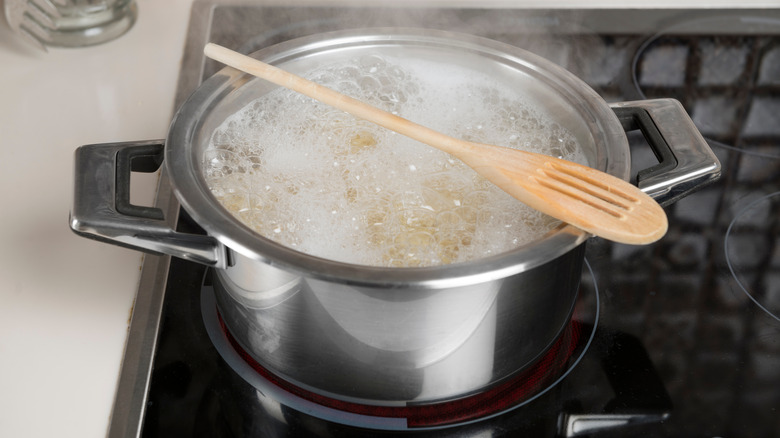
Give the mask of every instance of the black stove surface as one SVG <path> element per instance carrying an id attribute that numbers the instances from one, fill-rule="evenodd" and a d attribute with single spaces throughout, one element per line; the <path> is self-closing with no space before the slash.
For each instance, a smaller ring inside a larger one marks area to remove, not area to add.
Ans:
<path id="1" fill-rule="evenodd" d="M 583 272 L 582 293 L 599 294 L 599 318 L 591 346 L 569 375 L 535 401 L 506 414 L 482 422 L 431 433 L 435 436 L 582 436 L 780 437 L 780 66 L 780 11 L 664 11 L 654 23 L 630 24 L 637 11 L 567 11 L 468 9 L 301 8 L 260 6 L 211 6 L 195 3 L 193 21 L 206 16 L 209 27 L 187 41 L 194 46 L 210 41 L 247 53 L 281 41 L 318 32 L 348 28 L 395 25 L 450 29 L 482 35 L 524 48 L 552 60 L 578 75 L 610 102 L 656 97 L 674 97 L 681 101 L 724 166 L 720 180 L 666 208 L 670 225 L 667 236 L 651 246 L 628 246 L 591 238 L 585 256 L 593 272 Z M 367 432 L 322 421 L 285 408 L 243 382 L 225 363 L 207 336 L 201 310 L 201 289 L 209 276 L 205 267 L 172 259 L 163 304 L 162 317 L 141 436 L 271 437 L 276 436 L 365 436 Z M 634 166 L 639 170 L 655 163 L 641 136 L 629 133 Z M 218 70 L 219 64 L 185 56 L 185 65 L 203 65 L 201 79 Z M 179 227 L 185 229 L 193 226 L 183 213 Z"/>
<path id="2" fill-rule="evenodd" d="M 373 431 L 327 422 L 280 405 L 267 395 L 248 384 L 226 362 L 212 343 L 205 327 L 201 299 L 193 299 L 193 290 L 209 291 L 210 273 L 201 266 L 175 259 L 171 264 L 166 299 L 170 303 L 166 306 L 144 422 L 142 436 L 243 437 L 295 437 L 299 436 L 324 437 L 397 436 L 397 432 Z M 658 430 L 671 411 L 672 405 L 663 383 L 638 338 L 591 322 L 597 301 L 595 278 L 583 278 L 580 307 L 587 308 L 574 314 L 581 343 L 570 361 L 570 373 L 525 404 L 511 411 L 486 420 L 445 429 L 399 434 L 430 437 L 516 436 L 520 432 L 535 436 L 555 436 L 569 429 L 582 432 L 590 429 L 601 430 L 605 421 L 639 424 Z M 179 224 L 187 231 L 196 230 L 186 219 Z"/>

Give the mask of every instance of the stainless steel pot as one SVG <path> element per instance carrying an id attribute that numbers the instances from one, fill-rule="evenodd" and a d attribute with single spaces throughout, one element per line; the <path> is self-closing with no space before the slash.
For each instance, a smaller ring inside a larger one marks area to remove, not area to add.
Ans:
<path id="1" fill-rule="evenodd" d="M 530 365 L 554 342 L 568 322 L 576 299 L 587 234 L 564 224 L 530 244 L 493 257 L 446 266 L 421 268 L 382 268 L 347 264 L 306 255 L 257 235 L 224 209 L 212 195 L 203 178 L 202 158 L 214 129 L 239 109 L 274 87 L 227 67 L 203 83 L 177 112 L 166 141 L 83 146 L 76 153 L 76 197 L 71 215 L 71 227 L 77 233 L 116 244 L 185 258 L 214 267 L 218 306 L 228 330 L 254 359 L 273 373 L 305 389 L 340 400 L 385 405 L 411 401 L 425 403 L 454 398 L 493 386 Z M 254 56 L 298 73 L 314 65 L 375 53 L 426 60 L 478 70 L 519 89 L 577 136 L 591 166 L 628 180 L 630 157 L 625 129 L 641 129 L 662 163 L 639 174 L 639 186 L 664 205 L 719 177 L 720 165 L 678 102 L 669 99 L 608 105 L 582 81 L 559 67 L 519 48 L 471 36 L 428 30 L 378 29 L 324 34 L 286 42 L 257 52 Z M 207 232 L 205 236 L 178 233 L 166 225 L 159 210 L 131 205 L 127 191 L 130 170 L 151 171 L 162 161 L 181 207 Z"/>

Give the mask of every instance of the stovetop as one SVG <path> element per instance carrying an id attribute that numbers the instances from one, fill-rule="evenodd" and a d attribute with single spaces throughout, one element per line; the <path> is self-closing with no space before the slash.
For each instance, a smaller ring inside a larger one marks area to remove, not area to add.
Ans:
<path id="1" fill-rule="evenodd" d="M 581 291 L 598 315 L 583 324 L 597 324 L 588 349 L 568 375 L 538 399 L 496 419 L 434 433 L 438 436 L 511 436 L 519 430 L 531 435 L 594 436 L 780 436 L 780 129 L 780 11 L 662 11 L 637 11 L 410 8 L 245 6 L 194 3 L 176 106 L 204 79 L 221 67 L 200 55 L 203 45 L 210 41 L 247 53 L 281 41 L 328 30 L 395 25 L 449 29 L 503 41 L 542 55 L 577 74 L 609 102 L 671 96 L 681 101 L 722 163 L 720 180 L 666 208 L 670 224 L 668 236 L 650 246 L 627 246 L 593 238 L 588 242 Z M 325 422 L 288 410 L 246 385 L 226 365 L 208 338 L 201 310 L 202 291 L 210 276 L 205 268 L 185 261 L 149 256 L 145 263 L 109 436 L 360 436 L 363 432 Z M 655 159 L 640 136 L 629 133 L 635 171 L 651 166 Z M 157 202 L 174 218 L 178 208 L 163 180 Z M 246 417 L 245 403 L 257 404 L 252 418 Z M 184 213 L 178 227 L 193 227 Z"/>

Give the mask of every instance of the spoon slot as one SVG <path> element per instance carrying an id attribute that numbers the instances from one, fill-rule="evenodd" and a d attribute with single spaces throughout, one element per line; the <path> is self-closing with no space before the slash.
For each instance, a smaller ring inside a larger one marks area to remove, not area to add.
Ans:
<path id="1" fill-rule="evenodd" d="M 544 169 L 539 169 L 539 172 L 543 174 L 546 178 L 552 179 L 600 200 L 606 203 L 625 211 L 631 211 L 633 202 L 625 202 L 628 200 L 613 189 L 605 188 L 586 179 L 573 176 L 560 172 L 551 171 Z"/>
<path id="2" fill-rule="evenodd" d="M 618 219 L 625 219 L 625 214 L 611 207 L 618 207 L 627 212 L 627 209 L 621 205 L 610 202 L 598 196 L 591 193 L 587 190 L 583 190 L 582 186 L 577 186 L 576 182 L 562 181 L 558 178 L 546 176 L 550 178 L 537 178 L 535 182 L 546 188 L 569 197 L 610 215 Z"/>
<path id="3" fill-rule="evenodd" d="M 641 202 L 638 198 L 624 191 L 618 190 L 616 187 L 606 184 L 600 180 L 589 177 L 581 171 L 573 171 L 557 163 L 547 162 L 546 165 L 560 172 L 570 176 L 576 179 L 584 181 L 591 185 L 599 188 L 611 194 L 613 194 L 629 202 L 635 204 Z"/>

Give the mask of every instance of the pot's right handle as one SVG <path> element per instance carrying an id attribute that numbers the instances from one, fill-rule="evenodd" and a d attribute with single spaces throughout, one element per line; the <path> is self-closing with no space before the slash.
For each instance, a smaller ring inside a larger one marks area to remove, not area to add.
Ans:
<path id="1" fill-rule="evenodd" d="M 640 129 L 659 160 L 659 164 L 638 173 L 637 184 L 640 189 L 652 197 L 662 206 L 668 205 L 718 179 L 721 171 L 720 163 L 678 100 L 672 99 L 654 99 L 648 100 L 616 103 L 610 105 L 626 131 Z"/>
<path id="2" fill-rule="evenodd" d="M 70 216 L 70 228 L 81 236 L 155 254 L 167 254 L 219 268 L 226 267 L 228 258 L 226 248 L 212 236 L 176 232 L 165 220 L 161 209 L 130 204 L 130 171 L 155 172 L 163 161 L 164 146 L 162 141 L 147 141 L 88 145 L 76 149 L 74 201 Z"/>

